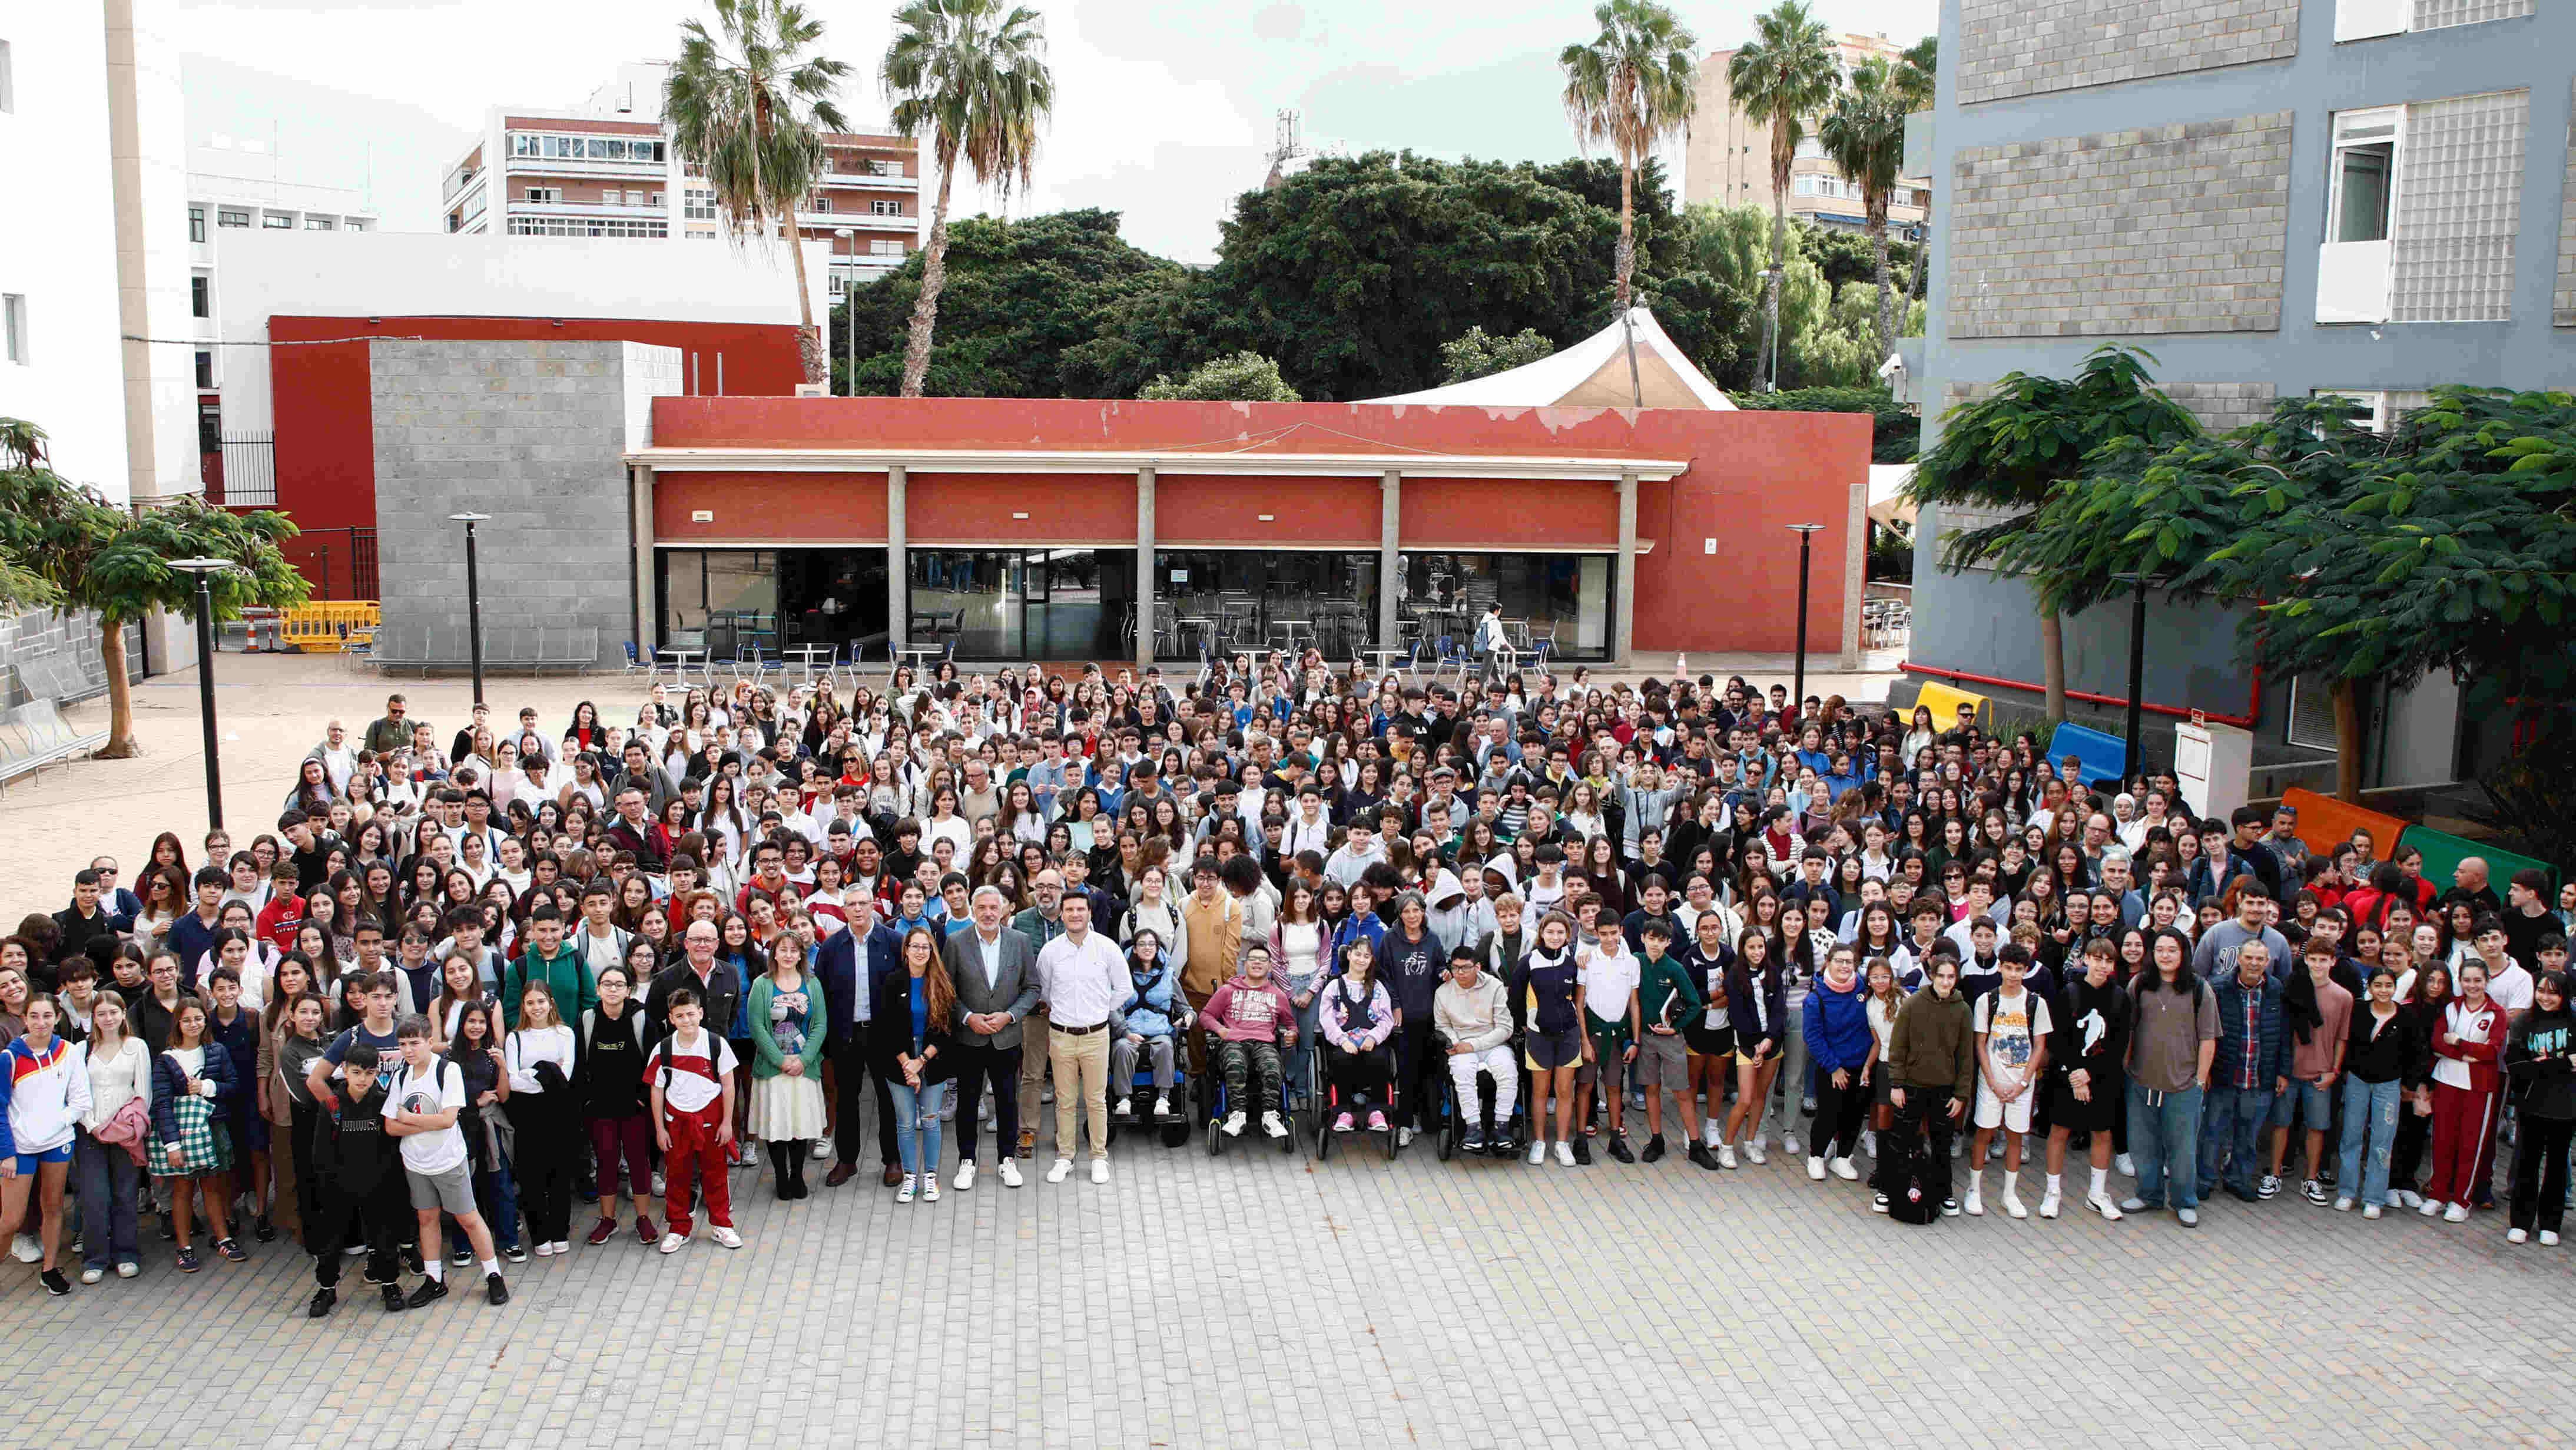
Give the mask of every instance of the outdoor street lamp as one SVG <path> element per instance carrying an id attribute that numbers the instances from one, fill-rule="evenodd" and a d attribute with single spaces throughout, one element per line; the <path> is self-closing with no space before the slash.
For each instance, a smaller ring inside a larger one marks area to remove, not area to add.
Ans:
<path id="1" fill-rule="evenodd" d="M 843 273 L 841 293 L 843 301 L 845 337 L 847 341 L 846 396 L 855 396 L 855 374 L 856 350 L 853 289 L 856 281 L 856 252 L 853 228 L 836 228 L 832 234 L 838 241 L 848 245 L 852 258 L 852 267 Z"/>
<path id="2" fill-rule="evenodd" d="M 2128 697 L 2125 729 L 2126 742 L 2122 789 L 2142 773 L 2144 758 L 2142 730 L 2143 667 L 2149 580 L 2145 573 L 2120 571 L 2112 576 L 2116 581 L 2133 585 L 2134 591 L 2129 647 Z"/>
<path id="3" fill-rule="evenodd" d="M 196 595 L 196 631 L 200 655 L 199 664 L 202 738 L 209 831 L 223 828 L 219 770 L 214 675 L 215 647 L 210 580 L 214 574 L 239 567 L 232 560 L 210 557 L 196 557 L 169 561 L 169 568 L 194 576 Z"/>
<path id="4" fill-rule="evenodd" d="M 1800 536 L 1800 565 L 1797 610 L 1797 636 L 1795 674 L 1791 711 L 1793 719 L 1802 719 L 1805 694 L 1804 679 L 1806 665 L 1809 598 L 1809 567 L 1813 535 L 1826 527 L 1819 523 L 1797 523 L 1785 526 Z"/>
<path id="5" fill-rule="evenodd" d="M 463 512 L 448 516 L 450 521 L 463 523 L 466 529 L 465 542 L 473 703 L 478 706 L 484 703 L 483 653 L 479 611 L 479 585 L 476 525 L 490 520 L 490 516 L 473 512 Z"/>

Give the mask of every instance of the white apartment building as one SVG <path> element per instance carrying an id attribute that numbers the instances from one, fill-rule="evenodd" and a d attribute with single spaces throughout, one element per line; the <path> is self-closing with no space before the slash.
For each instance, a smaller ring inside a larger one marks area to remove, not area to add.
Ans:
<path id="1" fill-rule="evenodd" d="M 447 232 L 667 240 L 716 240 L 723 234 L 714 195 L 695 166 L 678 154 L 660 114 L 667 62 L 621 64 L 616 77 L 576 107 L 494 107 L 487 111 L 481 138 L 441 179 Z M 796 224 L 804 239 L 830 243 L 829 295 L 892 270 L 921 244 L 922 153 L 917 141 L 882 130 L 826 136 L 827 164 Z"/>
<path id="2" fill-rule="evenodd" d="M 1735 106 L 1727 71 L 1735 50 L 1714 51 L 1702 61 L 1696 76 L 1696 105 L 1683 146 L 1683 196 L 1686 202 L 1770 208 L 1774 193 L 1771 165 L 1772 125 L 1746 118 Z M 1859 230 L 1866 224 L 1861 190 L 1828 158 L 1816 134 L 1816 118 L 1809 118 L 1794 153 L 1787 212 L 1825 226 Z M 1924 177 L 1902 177 L 1890 198 L 1888 221 L 1892 235 L 1907 236 L 1917 233 L 1929 212 L 1932 182 Z M 1904 49 L 1884 35 L 1844 34 L 1832 44 L 1836 65 L 1845 83 L 1856 66 L 1874 57 L 1896 66 Z"/>

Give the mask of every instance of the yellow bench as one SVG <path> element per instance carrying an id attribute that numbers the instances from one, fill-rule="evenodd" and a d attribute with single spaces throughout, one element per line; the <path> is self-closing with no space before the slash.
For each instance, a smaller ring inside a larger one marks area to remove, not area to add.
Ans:
<path id="1" fill-rule="evenodd" d="M 1926 680 L 1915 703 L 1932 709 L 1935 730 L 1948 730 L 1956 725 L 1956 711 L 1963 705 L 1973 707 L 1980 728 L 1992 730 L 1994 719 L 1992 700 L 1986 696 L 1962 690 L 1952 685 L 1935 680 Z"/>

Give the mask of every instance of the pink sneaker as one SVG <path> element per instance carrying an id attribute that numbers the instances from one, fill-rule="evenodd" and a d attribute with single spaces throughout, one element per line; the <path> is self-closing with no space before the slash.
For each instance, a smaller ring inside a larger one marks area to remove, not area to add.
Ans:
<path id="1" fill-rule="evenodd" d="M 1354 1116 L 1349 1112 L 1342 1112 L 1335 1120 L 1333 1124 L 1333 1131 L 1337 1133 L 1348 1133 L 1354 1130 Z"/>
<path id="2" fill-rule="evenodd" d="M 1370 1114 L 1368 1120 L 1369 1130 L 1373 1132 L 1383 1132 L 1388 1130 L 1388 1123 L 1383 1112 L 1373 1110 Z"/>

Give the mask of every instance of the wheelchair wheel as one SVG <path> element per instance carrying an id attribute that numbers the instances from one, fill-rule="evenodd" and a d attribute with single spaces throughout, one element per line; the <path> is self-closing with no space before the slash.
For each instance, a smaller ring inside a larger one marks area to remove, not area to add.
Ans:
<path id="1" fill-rule="evenodd" d="M 1222 1131 L 1221 1120 L 1211 1119 L 1206 1126 L 1204 1151 L 1208 1157 L 1217 1157 L 1224 1151 L 1225 1135 Z"/>

